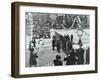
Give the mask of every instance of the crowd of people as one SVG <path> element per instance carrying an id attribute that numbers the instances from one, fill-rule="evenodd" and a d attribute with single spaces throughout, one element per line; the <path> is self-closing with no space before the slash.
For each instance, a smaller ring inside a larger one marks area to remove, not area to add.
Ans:
<path id="1" fill-rule="evenodd" d="M 49 14 L 49 19 L 46 21 L 41 18 L 37 20 L 33 20 L 34 23 L 33 24 L 34 26 L 32 30 L 33 31 L 33 35 L 34 37 L 39 39 L 42 38 L 46 39 L 51 37 L 50 34 L 50 30 L 51 28 L 56 29 L 63 29 L 63 27 L 67 29 L 70 28 L 74 18 L 69 17 L 68 19 L 68 15 L 64 16 L 56 16 L 56 18 L 57 19 L 53 20 L 50 18 L 51 14 L 50 16 Z M 76 28 L 77 23 L 75 23 L 73 27 L 74 28 Z M 69 14 L 69 16 L 70 16 L 70 15 Z M 64 17 L 65 17 L 65 18 L 64 19 Z"/>
<path id="2" fill-rule="evenodd" d="M 67 52 L 67 51 L 72 49 L 73 41 L 73 36 L 72 34 L 69 38 L 69 35 L 64 35 L 64 38 L 63 36 L 59 36 L 59 38 L 58 38 L 55 36 L 53 36 L 52 41 L 52 50 L 56 50 L 55 49 L 56 46 L 57 50 L 59 54 L 61 49 L 64 51 L 62 52 Z"/>
<path id="3" fill-rule="evenodd" d="M 56 60 L 55 58 L 53 62 L 55 66 L 59 66 L 64 64 L 63 63 L 64 61 L 66 65 L 76 65 L 85 64 L 89 64 L 89 47 L 86 51 L 86 56 L 84 59 L 85 50 L 82 48 L 83 44 L 80 38 L 77 44 L 79 45 L 79 48 L 77 49 L 75 49 L 71 46 L 73 46 L 73 36 L 72 34 L 69 38 L 69 35 L 65 35 L 67 36 L 63 35 L 65 36 L 60 40 L 55 38 L 55 36 L 53 36 L 52 45 L 52 50 L 55 50 L 55 46 L 57 48 L 57 52 L 60 53 L 61 48 L 64 53 L 65 53 L 66 57 L 63 59 L 60 58 L 62 57 L 58 54 L 57 56 L 56 54 Z M 86 63 L 83 62 L 86 60 Z"/>
<path id="4" fill-rule="evenodd" d="M 54 66 L 58 66 L 67 65 L 80 65 L 84 64 L 84 49 L 80 46 L 81 47 L 77 50 L 73 49 L 70 50 L 68 54 L 67 54 L 65 58 L 61 59 L 61 56 L 60 55 L 56 55 L 56 59 L 53 60 Z M 86 56 L 86 64 L 89 64 L 90 63 L 89 60 L 89 53 L 87 53 L 88 56 Z M 89 48 L 88 47 L 87 52 L 89 52 Z M 63 64 L 63 62 L 64 62 L 64 63 Z"/>
<path id="5" fill-rule="evenodd" d="M 56 56 L 56 57 L 53 61 L 54 66 L 60 66 L 65 64 L 66 65 L 76 65 L 85 64 L 89 64 L 90 63 L 89 58 L 89 47 L 86 51 L 86 58 L 84 58 L 85 50 L 82 48 L 83 44 L 80 38 L 77 44 L 79 45 L 79 48 L 78 49 L 74 49 L 73 46 L 73 35 L 68 36 L 70 35 L 64 35 L 65 36 L 61 37 L 61 40 L 59 36 L 59 38 L 55 36 L 53 36 L 52 43 L 52 49 L 53 51 L 57 51 L 58 53 Z M 30 58 L 29 63 L 31 68 L 33 66 L 37 67 L 37 62 L 38 54 L 37 56 L 38 53 L 36 51 L 36 41 L 34 37 L 33 37 L 29 44 Z M 63 58 L 61 58 L 62 50 L 64 54 L 65 53 L 66 56 Z M 83 62 L 86 60 L 86 63 Z"/>
<path id="6" fill-rule="evenodd" d="M 39 25 L 34 25 L 33 30 L 33 34 L 34 38 L 38 39 L 42 38 L 46 39 L 50 38 L 50 30 L 48 26 L 48 25 L 43 26 L 45 27 L 40 27 L 42 26 L 38 24 Z"/>

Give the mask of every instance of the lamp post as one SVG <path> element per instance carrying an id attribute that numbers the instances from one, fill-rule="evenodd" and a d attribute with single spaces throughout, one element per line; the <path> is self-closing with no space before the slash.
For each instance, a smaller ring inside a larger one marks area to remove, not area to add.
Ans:
<path id="1" fill-rule="evenodd" d="M 78 44 L 81 45 L 82 45 L 82 41 L 81 38 L 83 34 L 83 28 L 81 27 L 79 27 L 77 33 L 77 34 L 79 38 Z"/>
<path id="2" fill-rule="evenodd" d="M 81 21 L 78 15 L 77 17 L 78 25 L 78 29 L 77 34 L 79 38 L 78 44 L 81 46 L 82 46 L 82 42 L 81 38 L 83 34 L 83 29 L 81 25 Z"/>

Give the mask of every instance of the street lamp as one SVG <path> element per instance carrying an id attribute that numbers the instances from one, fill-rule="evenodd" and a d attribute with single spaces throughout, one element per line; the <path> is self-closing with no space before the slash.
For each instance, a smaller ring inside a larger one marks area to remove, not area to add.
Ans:
<path id="1" fill-rule="evenodd" d="M 77 34 L 79 38 L 81 38 L 83 34 L 83 29 L 82 28 L 78 28 Z"/>
<path id="2" fill-rule="evenodd" d="M 79 38 L 78 44 L 81 45 L 82 45 L 82 41 L 81 38 L 83 34 L 83 28 L 81 27 L 79 27 L 77 33 L 77 34 Z"/>
<path id="3" fill-rule="evenodd" d="M 80 47 L 82 45 L 82 41 L 81 38 L 83 34 L 83 32 L 84 32 L 81 24 L 82 24 L 81 20 L 79 16 L 76 16 L 75 18 L 75 22 L 76 20 L 78 24 L 77 23 L 78 27 L 77 31 L 77 35 L 79 38 L 79 40 L 78 43 Z"/>

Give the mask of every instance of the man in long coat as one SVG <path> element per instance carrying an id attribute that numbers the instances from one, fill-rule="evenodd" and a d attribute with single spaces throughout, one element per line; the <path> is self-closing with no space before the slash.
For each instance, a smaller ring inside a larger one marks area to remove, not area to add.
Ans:
<path id="1" fill-rule="evenodd" d="M 29 45 L 30 57 L 29 62 L 29 66 L 32 67 L 32 66 L 36 67 L 37 65 L 36 57 L 37 58 L 38 58 L 37 53 L 34 53 L 35 49 L 33 46 L 34 45 Z"/>
<path id="2" fill-rule="evenodd" d="M 77 58 L 78 56 L 77 64 L 84 64 L 84 49 L 82 48 L 82 44 L 80 44 L 80 48 L 78 49 L 78 53 Z"/>
<path id="3" fill-rule="evenodd" d="M 59 54 L 60 52 L 60 48 L 61 48 L 60 44 L 60 40 L 58 38 L 57 43 L 57 50 Z"/>
<path id="4" fill-rule="evenodd" d="M 55 50 L 56 43 L 56 39 L 54 35 L 52 41 L 52 50 Z"/>

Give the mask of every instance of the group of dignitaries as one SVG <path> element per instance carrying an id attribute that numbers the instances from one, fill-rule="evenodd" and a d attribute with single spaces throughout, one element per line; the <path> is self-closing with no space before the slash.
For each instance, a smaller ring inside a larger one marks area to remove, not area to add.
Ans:
<path id="1" fill-rule="evenodd" d="M 56 47 L 59 54 L 62 48 L 63 52 L 66 52 L 72 49 L 73 43 L 73 35 L 69 36 L 67 33 L 67 35 L 56 37 L 57 36 L 53 36 L 52 41 L 52 50 L 55 50 Z"/>
<path id="2" fill-rule="evenodd" d="M 78 49 L 74 49 L 73 46 L 74 42 L 73 44 L 73 35 L 69 35 L 71 36 L 67 35 L 65 37 L 65 34 L 62 38 L 61 36 L 61 39 L 57 39 L 54 35 L 53 37 L 52 44 L 52 50 L 55 50 L 56 47 L 58 53 L 60 53 L 61 49 L 66 55 L 63 60 L 62 58 L 61 60 L 61 56 L 59 55 L 60 54 L 56 55 L 56 59 L 53 60 L 54 66 L 59 66 L 63 65 L 63 61 L 65 64 L 66 65 L 79 65 L 84 64 L 85 59 L 84 61 L 84 55 L 85 51 L 82 47 L 83 44 L 80 38 L 77 44 L 79 45 L 79 48 Z M 89 64 L 89 55 L 87 55 L 86 60 L 86 64 Z M 86 52 L 86 54 L 89 54 L 89 47 Z"/>

